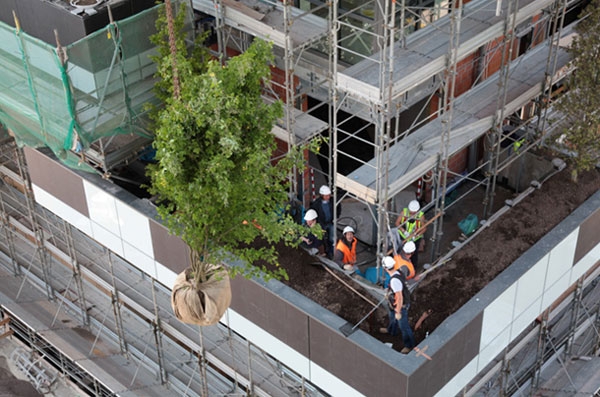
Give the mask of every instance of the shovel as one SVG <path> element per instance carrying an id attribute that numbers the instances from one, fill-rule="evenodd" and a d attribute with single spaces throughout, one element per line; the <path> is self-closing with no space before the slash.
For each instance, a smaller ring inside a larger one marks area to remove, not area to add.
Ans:
<path id="1" fill-rule="evenodd" d="M 380 300 L 378 304 L 373 307 L 360 321 L 353 326 L 348 322 L 340 327 L 339 329 L 342 334 L 347 337 L 351 335 L 363 321 L 367 319 L 387 298 L 387 295 Z"/>

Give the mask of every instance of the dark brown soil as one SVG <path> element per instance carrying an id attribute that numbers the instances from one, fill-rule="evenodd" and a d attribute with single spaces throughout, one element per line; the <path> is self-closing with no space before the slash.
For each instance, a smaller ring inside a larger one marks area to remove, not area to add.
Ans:
<path id="1" fill-rule="evenodd" d="M 593 170 L 580 175 L 578 183 L 572 182 L 568 168 L 546 181 L 539 190 L 535 191 L 483 231 L 456 253 L 449 262 L 429 273 L 413 292 L 409 318 L 413 329 L 423 313 L 429 313 L 415 332 L 417 343 L 424 339 L 425 335 L 434 331 L 439 324 L 463 305 L 508 266 L 600 188 L 600 172 Z M 289 281 L 283 282 L 354 325 L 367 315 L 377 301 L 342 273 L 335 273 L 352 288 L 346 286 L 319 264 L 317 260 L 301 249 L 279 246 L 280 262 L 289 275 Z M 392 342 L 394 349 L 402 349 L 401 337 L 392 338 L 379 333 L 378 329 L 387 325 L 387 315 L 385 310 L 377 310 L 359 327 L 383 342 Z M 350 289 L 355 288 L 364 298 Z"/>

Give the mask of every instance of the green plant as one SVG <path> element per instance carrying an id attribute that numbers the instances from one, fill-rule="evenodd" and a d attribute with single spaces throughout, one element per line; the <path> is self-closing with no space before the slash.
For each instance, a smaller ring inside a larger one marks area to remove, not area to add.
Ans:
<path id="1" fill-rule="evenodd" d="M 573 39 L 572 44 L 568 50 L 573 58 L 572 63 L 575 69 L 568 83 L 568 92 L 560 98 L 556 105 L 558 110 L 566 116 L 566 122 L 563 132 L 563 138 L 570 151 L 575 153 L 569 160 L 572 165 L 572 178 L 576 181 L 579 173 L 590 169 L 596 165 L 600 159 L 600 99 L 600 92 L 597 88 L 600 84 L 600 0 L 592 0 L 583 12 L 581 20 L 576 27 L 578 35 Z"/>
<path id="2" fill-rule="evenodd" d="M 158 73 L 163 82 L 156 87 L 165 105 L 154 114 L 155 128 L 154 145 L 157 163 L 149 166 L 150 192 L 159 196 L 158 211 L 172 233 L 180 235 L 193 251 L 190 275 L 198 285 L 211 277 L 209 265 L 241 259 L 246 266 L 228 268 L 231 273 L 243 272 L 245 276 L 287 277 L 283 269 L 269 271 L 248 265 L 260 259 L 275 265 L 277 256 L 273 244 L 282 240 L 289 244 L 298 244 L 301 227 L 283 212 L 289 200 L 289 177 L 294 170 L 303 168 L 303 148 L 295 148 L 274 164 L 271 157 L 276 148 L 276 142 L 271 130 L 277 119 L 282 116 L 282 103 L 265 104 L 261 96 L 263 86 L 268 83 L 273 56 L 270 43 L 256 39 L 244 53 L 231 59 L 224 65 L 200 52 L 196 56 L 190 53 L 184 43 L 183 18 L 180 9 L 174 25 L 175 52 L 169 45 L 167 22 L 164 12 L 157 23 L 158 33 L 151 39 L 159 46 Z M 259 237 L 272 244 L 262 248 L 254 248 L 252 244 Z M 177 76 L 178 90 L 174 90 L 173 75 Z"/>

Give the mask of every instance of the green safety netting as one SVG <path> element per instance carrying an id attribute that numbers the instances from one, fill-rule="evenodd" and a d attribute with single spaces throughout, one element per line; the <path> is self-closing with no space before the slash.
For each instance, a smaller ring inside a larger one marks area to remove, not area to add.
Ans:
<path id="1" fill-rule="evenodd" d="M 126 19 L 115 22 L 66 47 L 58 48 L 28 35 L 19 29 L 0 23 L 0 63 L 4 66 L 0 76 L 0 122 L 10 129 L 18 144 L 36 147 L 47 146 L 67 165 L 89 171 L 94 169 L 82 160 L 82 153 L 101 138 L 126 134 L 150 139 L 150 133 L 147 104 L 158 104 L 152 91 L 155 81 L 156 66 L 149 57 L 157 52 L 149 38 L 154 32 L 158 9 L 160 5 Z"/>

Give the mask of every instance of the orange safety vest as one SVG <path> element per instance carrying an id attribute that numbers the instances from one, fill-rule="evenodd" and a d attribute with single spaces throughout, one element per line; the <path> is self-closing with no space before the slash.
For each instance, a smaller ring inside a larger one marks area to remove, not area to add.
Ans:
<path id="1" fill-rule="evenodd" d="M 395 263 L 394 267 L 394 271 L 399 270 L 402 266 L 406 266 L 408 270 L 408 273 L 406 277 L 407 280 L 412 279 L 415 275 L 415 271 L 412 262 L 401 257 L 401 255 L 395 255 L 394 257 Z"/>
<path id="2" fill-rule="evenodd" d="M 357 240 L 355 237 L 350 248 L 340 239 L 335 248 L 343 253 L 343 257 L 342 262 L 345 264 L 356 264 L 356 248 Z"/>

